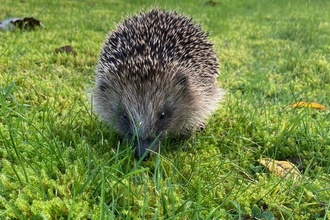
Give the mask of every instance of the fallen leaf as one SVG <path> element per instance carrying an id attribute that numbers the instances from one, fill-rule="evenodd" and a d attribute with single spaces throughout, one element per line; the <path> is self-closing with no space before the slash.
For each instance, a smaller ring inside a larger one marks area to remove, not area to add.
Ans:
<path id="1" fill-rule="evenodd" d="M 73 54 L 75 57 L 76 53 L 73 48 L 69 45 L 67 45 L 59 48 L 56 48 L 55 51 L 57 53 L 62 53 Z"/>
<path id="2" fill-rule="evenodd" d="M 279 161 L 268 158 L 263 158 L 258 161 L 264 166 L 271 172 L 280 177 L 286 177 L 290 176 L 294 178 L 295 179 L 299 179 L 301 178 L 301 174 L 300 172 L 295 165 L 287 161 Z"/>
<path id="3" fill-rule="evenodd" d="M 211 0 L 209 0 L 205 2 L 207 4 L 213 6 L 219 5 L 222 3 L 220 2 L 215 1 Z"/>
<path id="4" fill-rule="evenodd" d="M 317 103 L 313 102 L 310 103 L 306 102 L 299 102 L 289 105 L 294 108 L 310 107 L 315 109 L 319 109 L 325 111 L 326 111 L 326 107 Z"/>

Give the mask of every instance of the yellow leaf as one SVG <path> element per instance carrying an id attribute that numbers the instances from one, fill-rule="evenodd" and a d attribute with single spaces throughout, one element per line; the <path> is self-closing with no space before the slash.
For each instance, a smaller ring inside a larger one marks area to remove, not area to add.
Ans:
<path id="1" fill-rule="evenodd" d="M 317 103 L 313 102 L 310 103 L 306 102 L 299 102 L 289 105 L 294 108 L 309 107 L 316 109 L 320 109 L 321 110 L 326 111 L 326 107 Z"/>
<path id="2" fill-rule="evenodd" d="M 294 178 L 295 179 L 299 179 L 301 178 L 301 174 L 295 165 L 287 161 L 279 161 L 268 158 L 263 158 L 258 161 L 264 166 L 271 172 L 280 177 L 286 177 L 290 176 Z"/>

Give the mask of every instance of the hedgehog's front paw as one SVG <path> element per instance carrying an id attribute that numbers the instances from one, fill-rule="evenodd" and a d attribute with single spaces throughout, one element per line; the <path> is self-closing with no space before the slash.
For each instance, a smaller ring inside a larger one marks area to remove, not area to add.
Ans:
<path id="1" fill-rule="evenodd" d="M 196 131 L 198 132 L 202 132 L 205 131 L 206 124 L 204 123 L 206 122 L 204 122 L 200 124 Z"/>

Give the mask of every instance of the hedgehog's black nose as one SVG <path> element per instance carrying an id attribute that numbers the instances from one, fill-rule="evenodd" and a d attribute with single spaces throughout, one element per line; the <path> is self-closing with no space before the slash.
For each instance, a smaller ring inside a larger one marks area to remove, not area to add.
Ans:
<path id="1" fill-rule="evenodd" d="M 135 151 L 134 155 L 137 160 L 141 159 L 142 157 L 143 159 L 143 161 L 147 161 L 150 157 L 150 152 L 147 152 L 147 149 L 141 146 L 137 146 L 135 147 Z"/>
<path id="2" fill-rule="evenodd" d="M 134 155 L 137 160 L 140 160 L 142 158 L 143 161 L 147 161 L 150 157 L 151 154 L 149 150 L 152 147 L 151 144 L 153 141 L 154 140 L 150 138 L 148 139 L 140 139 L 136 140 L 134 144 L 135 148 L 135 150 Z"/>

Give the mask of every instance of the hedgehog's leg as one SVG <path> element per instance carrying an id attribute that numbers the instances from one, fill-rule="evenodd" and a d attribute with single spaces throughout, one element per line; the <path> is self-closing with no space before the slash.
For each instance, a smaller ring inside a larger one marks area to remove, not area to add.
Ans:
<path id="1" fill-rule="evenodd" d="M 199 126 L 197 130 L 195 131 L 200 132 L 206 131 L 205 130 L 206 125 L 205 122 L 202 122 Z"/>
<path id="2" fill-rule="evenodd" d="M 195 132 L 205 132 L 206 126 L 205 122 L 203 122 L 196 128 Z M 195 143 L 196 138 L 196 134 L 193 134 L 190 138 L 189 140 L 190 144 L 194 145 Z M 189 144 L 186 144 L 185 146 L 184 144 L 183 151 L 187 151 L 189 147 Z"/>

